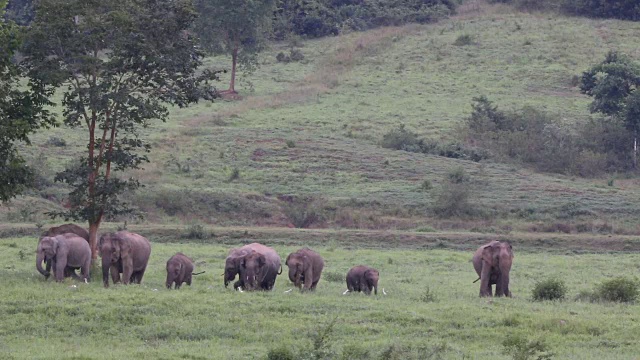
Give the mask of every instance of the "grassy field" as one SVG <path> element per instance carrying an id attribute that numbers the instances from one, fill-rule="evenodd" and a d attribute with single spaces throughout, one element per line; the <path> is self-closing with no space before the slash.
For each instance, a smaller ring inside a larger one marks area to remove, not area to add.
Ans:
<path id="1" fill-rule="evenodd" d="M 588 117 L 588 98 L 580 94 L 574 79 L 613 48 L 640 59 L 640 28 L 633 22 L 571 18 L 549 14 L 515 12 L 508 7 L 470 0 L 454 18 L 432 25 L 386 28 L 303 42 L 300 49 L 306 58 L 301 62 L 285 64 L 275 61 L 276 53 L 289 50 L 286 43 L 275 44 L 261 56 L 261 67 L 250 76 L 242 76 L 238 87 L 244 99 L 198 104 L 186 109 L 173 109 L 168 123 L 154 125 L 142 132 L 154 147 L 144 171 L 134 173 L 147 186 L 129 199 L 142 208 L 150 223 L 205 223 L 220 225 L 291 226 L 286 199 L 292 196 L 311 196 L 317 207 L 328 215 L 314 227 L 389 229 L 415 229 L 429 225 L 443 231 L 452 225 L 429 216 L 442 179 L 453 169 L 462 168 L 472 177 L 473 203 L 490 214 L 482 226 L 487 231 L 531 231 L 532 224 L 560 221 L 574 227 L 582 221 L 588 230 L 640 234 L 634 215 L 640 212 L 638 179 L 611 174 L 609 178 L 587 179 L 540 173 L 515 165 L 490 161 L 478 163 L 435 156 L 383 149 L 378 144 L 383 134 L 402 123 L 423 137 L 444 142 L 462 137 L 459 124 L 470 114 L 472 97 L 483 94 L 503 109 L 518 109 L 530 104 L 569 124 L 579 124 Z M 61 127 L 35 135 L 34 146 L 24 149 L 32 164 L 50 181 L 55 173 L 86 147 L 82 131 Z M 42 221 L 46 210 L 61 206 L 67 190 L 57 184 L 50 184 L 8 206 L 0 205 L 0 219 L 11 222 Z M 210 67 L 228 67 L 229 59 L 220 57 L 207 60 Z M 462 221 L 453 228 L 470 229 L 479 227 L 476 222 Z M 466 46 L 455 46 L 456 39 L 468 34 L 472 41 Z M 427 181 L 433 184 L 433 191 L 424 191 L 420 185 Z M 65 138 L 67 146 L 55 146 L 55 138 Z"/>
<path id="2" fill-rule="evenodd" d="M 637 304 L 592 303 L 574 300 L 579 292 L 593 289 L 599 282 L 614 276 L 638 274 L 640 256 L 636 253 L 593 253 L 577 255 L 571 253 L 519 250 L 516 244 L 511 280 L 514 298 L 480 299 L 471 262 L 472 250 L 392 248 L 383 242 L 377 249 L 354 246 L 338 240 L 338 233 L 328 234 L 325 240 L 305 231 L 292 230 L 320 253 L 327 261 L 323 277 L 315 293 L 284 292 L 292 287 L 286 276 L 279 276 L 273 292 L 241 293 L 224 288 L 221 276 L 225 255 L 232 246 L 256 240 L 248 237 L 221 242 L 213 240 L 195 242 L 175 237 L 154 241 L 150 263 L 142 285 L 102 287 L 100 275 L 95 276 L 90 284 L 75 283 L 69 279 L 60 284 L 45 280 L 34 268 L 34 252 L 37 242 L 34 236 L 0 239 L 0 286 L 3 290 L 0 299 L 0 356 L 4 359 L 102 359 L 125 358 L 156 359 L 266 359 L 268 351 L 287 349 L 303 358 L 354 359 L 509 359 L 502 345 L 507 338 L 523 339 L 527 342 L 539 340 L 559 359 L 635 359 L 640 352 L 640 312 Z M 164 289 L 165 261 L 178 250 L 194 257 L 197 270 L 207 272 L 196 277 L 193 286 L 176 291 Z M 381 276 L 380 285 L 388 294 L 368 297 L 361 294 L 341 295 L 345 288 L 344 276 L 350 267 L 361 263 L 379 268 Z M 532 302 L 531 292 L 535 282 L 553 275 L 565 281 L 569 289 L 568 300 L 561 302 Z M 269 239 L 282 258 L 299 247 L 292 234 Z"/>

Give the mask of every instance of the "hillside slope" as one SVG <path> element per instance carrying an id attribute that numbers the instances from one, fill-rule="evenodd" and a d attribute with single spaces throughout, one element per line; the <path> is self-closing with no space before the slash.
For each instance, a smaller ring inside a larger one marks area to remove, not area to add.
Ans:
<path id="1" fill-rule="evenodd" d="M 293 225 L 293 216 L 313 209 L 323 214 L 312 226 L 387 228 L 411 228 L 428 225 L 439 227 L 451 226 L 426 217 L 442 180 L 450 170 L 461 167 L 472 176 L 472 201 L 484 215 L 483 226 L 520 227 L 530 230 L 531 224 L 543 221 L 584 222 L 587 230 L 610 229 L 612 221 L 632 231 L 638 230 L 632 221 L 639 210 L 640 181 L 620 178 L 607 187 L 607 179 L 584 179 L 539 173 L 514 165 L 489 162 L 479 163 L 380 148 L 378 143 L 383 134 L 401 123 L 427 139 L 450 140 L 459 137 L 459 124 L 471 111 L 471 98 L 483 94 L 504 109 L 519 109 L 527 104 L 546 111 L 565 122 L 578 123 L 588 117 L 589 99 L 579 93 L 575 77 L 614 48 L 640 59 L 640 29 L 638 23 L 561 17 L 556 15 L 516 13 L 504 6 L 485 6 L 463 9 L 463 15 L 433 25 L 387 28 L 304 42 L 305 61 L 285 64 L 276 61 L 275 54 L 288 51 L 287 44 L 276 44 L 261 57 L 261 67 L 238 84 L 243 100 L 199 104 L 187 109 L 174 109 L 170 122 L 153 125 L 146 134 L 154 148 L 145 170 L 135 174 L 147 185 L 131 199 L 145 210 L 148 222 L 201 221 L 222 225 Z M 82 131 L 60 128 L 38 134 L 34 139 L 35 146 L 25 149 L 31 160 L 48 179 L 84 147 Z M 65 190 L 53 184 L 0 209 L 0 219 L 15 221 L 43 218 L 41 211 L 61 204 Z M 228 59 L 215 57 L 208 62 L 213 67 L 227 67 Z M 461 35 L 470 35 L 473 43 L 463 46 L 453 45 Z M 55 137 L 66 139 L 66 146 L 54 147 Z M 427 192 L 421 187 L 426 179 L 435 187 Z M 301 203 L 313 203 L 307 210 L 294 199 L 307 196 Z M 476 221 L 460 227 L 478 227 Z"/>

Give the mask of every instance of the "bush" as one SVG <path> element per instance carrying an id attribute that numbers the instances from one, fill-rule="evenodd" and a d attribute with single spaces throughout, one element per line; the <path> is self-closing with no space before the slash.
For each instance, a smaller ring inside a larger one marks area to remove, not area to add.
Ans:
<path id="1" fill-rule="evenodd" d="M 204 239 L 208 237 L 204 226 L 200 224 L 193 224 L 188 226 L 185 230 L 184 238 L 191 239 Z"/>
<path id="2" fill-rule="evenodd" d="M 550 278 L 543 280 L 536 282 L 536 283 L 532 291 L 532 297 L 534 301 L 553 300 L 564 300 L 567 290 L 566 284 L 562 280 L 554 278 Z"/>
<path id="3" fill-rule="evenodd" d="M 521 335 L 509 335 L 503 342 L 503 351 L 506 355 L 510 355 L 515 360 L 539 360 L 552 359 L 554 354 L 548 350 L 548 346 L 544 340 L 529 340 L 525 337 Z"/>
<path id="4" fill-rule="evenodd" d="M 595 293 L 601 300 L 617 302 L 634 302 L 637 298 L 639 294 L 639 285 L 637 280 L 633 280 L 623 277 L 618 277 L 613 279 L 605 281 L 597 287 Z"/>
<path id="5" fill-rule="evenodd" d="M 330 272 L 324 271 L 322 276 L 326 281 L 331 282 L 346 282 L 346 275 L 341 273 L 335 272 Z"/>
<path id="6" fill-rule="evenodd" d="M 269 350 L 267 354 L 267 360 L 294 360 L 298 359 L 294 352 L 287 347 L 283 345 L 280 345 L 279 347 L 272 349 Z"/>
<path id="7" fill-rule="evenodd" d="M 464 34 L 459 36 L 458 36 L 454 42 L 453 45 L 458 46 L 465 46 L 474 44 L 473 37 L 469 34 Z"/>
<path id="8" fill-rule="evenodd" d="M 446 218 L 453 217 L 459 217 L 465 215 L 470 215 L 472 211 L 470 201 L 469 203 L 470 193 L 467 184 L 455 183 L 446 183 L 441 188 L 440 192 L 438 193 L 434 207 L 434 211 L 436 215 Z"/>
<path id="9" fill-rule="evenodd" d="M 397 150 L 401 150 L 413 152 L 420 152 L 421 150 L 422 141 L 418 139 L 417 134 L 407 130 L 404 124 L 400 124 L 397 128 L 390 130 L 388 133 L 384 134 L 380 145 L 384 148 L 388 148 Z"/>
<path id="10" fill-rule="evenodd" d="M 307 228 L 314 224 L 325 221 L 325 217 L 322 208 L 320 200 L 315 200 L 309 197 L 291 197 L 283 206 L 283 211 L 287 217 L 296 228 Z"/>
<path id="11" fill-rule="evenodd" d="M 427 286 L 424 292 L 421 294 L 420 299 L 423 302 L 429 303 L 438 301 L 437 300 L 437 297 L 435 293 Z"/>
<path id="12" fill-rule="evenodd" d="M 49 145 L 56 147 L 65 147 L 67 144 L 65 139 L 53 136 L 47 140 L 46 144 Z"/>

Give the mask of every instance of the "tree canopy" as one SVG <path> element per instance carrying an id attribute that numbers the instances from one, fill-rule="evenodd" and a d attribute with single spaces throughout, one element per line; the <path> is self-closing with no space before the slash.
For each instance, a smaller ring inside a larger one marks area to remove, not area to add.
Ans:
<path id="1" fill-rule="evenodd" d="M 257 64 L 256 57 L 258 52 L 262 50 L 270 33 L 272 16 L 275 8 L 274 0 L 196 0 L 195 4 L 199 14 L 195 28 L 205 48 L 213 53 L 231 55 L 232 61 L 231 78 L 229 88 L 226 92 L 235 93 L 235 87 L 236 69 L 238 65 L 247 70 L 252 70 Z"/>
<path id="2" fill-rule="evenodd" d="M 29 135 L 41 127 L 53 125 L 54 121 L 44 109 L 44 105 L 48 104 L 47 94 L 39 82 L 30 82 L 27 89 L 20 83 L 24 70 L 16 64 L 13 57 L 20 45 L 22 32 L 11 20 L 2 20 L 6 1 L 0 1 L 0 201 L 6 201 L 21 193 L 29 184 L 31 180 L 32 172 L 26 165 L 23 158 L 19 155 L 16 146 L 17 142 L 29 144 Z"/>
<path id="3" fill-rule="evenodd" d="M 583 73 L 580 86 L 581 92 L 594 98 L 590 106 L 591 113 L 599 113 L 618 118 L 624 123 L 627 129 L 634 134 L 634 168 L 637 164 L 636 156 L 637 150 L 637 138 L 640 131 L 640 65 L 634 62 L 628 57 L 613 50 L 607 54 L 605 60 Z"/>
<path id="4" fill-rule="evenodd" d="M 168 105 L 185 106 L 202 98 L 213 99 L 215 92 L 208 82 L 216 77 L 212 72 L 196 72 L 204 55 L 189 31 L 196 16 L 190 0 L 40 0 L 37 4 L 35 17 L 25 42 L 24 53 L 30 76 L 51 91 L 58 88 L 62 91 L 63 121 L 69 127 L 84 127 L 87 132 L 87 152 L 65 170 L 57 174 L 56 179 L 71 186 L 68 210 L 54 215 L 72 219 L 88 221 L 93 255 L 96 259 L 96 234 L 102 219 L 132 213 L 133 209 L 121 198 L 122 193 L 136 189 L 140 184 L 134 178 L 116 177 L 114 173 L 140 168 L 148 159 L 146 153 L 151 149 L 140 136 L 140 129 L 149 126 L 152 120 L 165 120 L 168 115 Z"/>

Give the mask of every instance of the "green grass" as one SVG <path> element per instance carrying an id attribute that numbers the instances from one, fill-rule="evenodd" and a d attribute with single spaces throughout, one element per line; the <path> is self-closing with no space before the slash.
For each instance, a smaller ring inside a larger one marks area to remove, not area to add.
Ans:
<path id="1" fill-rule="evenodd" d="M 640 314 L 637 304 L 593 303 L 573 301 L 578 292 L 592 289 L 604 279 L 638 269 L 638 254 L 604 254 L 566 255 L 555 253 L 516 251 L 511 280 L 514 298 L 480 299 L 471 262 L 472 251 L 440 250 L 418 250 L 347 248 L 336 242 L 329 246 L 313 246 L 326 260 L 325 274 L 315 293 L 283 292 L 292 287 L 285 275 L 278 277 L 274 292 L 240 293 L 224 288 L 221 275 L 226 254 L 233 245 L 216 243 L 154 243 L 150 262 L 142 285 L 102 287 L 99 274 L 87 285 L 67 280 L 61 284 L 45 280 L 35 269 L 33 262 L 36 239 L 32 237 L 0 239 L 0 287 L 4 290 L 0 299 L 0 357 L 7 359 L 83 358 L 206 359 L 265 359 L 268 350 L 283 346 L 304 354 L 312 353 L 315 336 L 336 320 L 321 350 L 336 358 L 345 353 L 368 353 L 367 358 L 380 358 L 392 345 L 397 357 L 423 359 L 432 353 L 445 359 L 505 359 L 502 343 L 511 334 L 530 340 L 542 339 L 560 359 L 629 359 L 640 352 L 638 341 Z M 361 294 L 342 295 L 346 284 L 339 278 L 352 266 L 361 263 L 376 267 L 381 273 L 380 285 L 388 294 L 368 297 Z M 198 271 L 206 270 L 205 274 L 195 277 L 193 285 L 177 291 L 164 289 L 165 261 L 178 250 L 193 257 Z M 567 302 L 532 302 L 530 293 L 537 280 L 551 275 L 564 280 L 568 287 Z M 287 245 L 286 237 L 273 240 L 282 259 L 299 246 Z M 316 242 L 315 236 L 307 234 L 307 245 Z"/>

